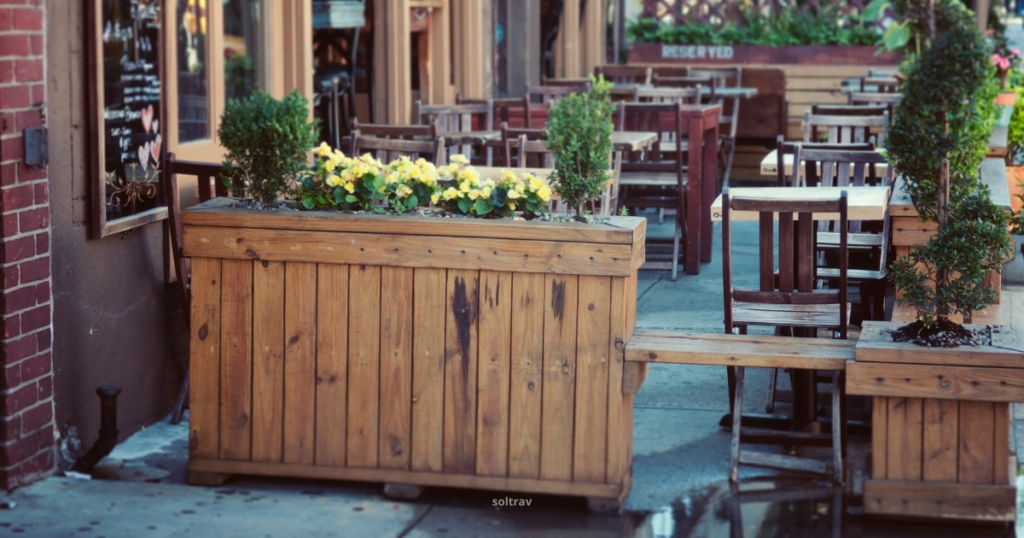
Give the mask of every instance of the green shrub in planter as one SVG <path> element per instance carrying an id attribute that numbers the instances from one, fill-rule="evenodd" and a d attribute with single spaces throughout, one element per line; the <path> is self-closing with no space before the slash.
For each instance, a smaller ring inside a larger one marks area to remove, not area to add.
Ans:
<path id="1" fill-rule="evenodd" d="M 612 116 L 616 108 L 609 98 L 609 91 L 612 84 L 603 78 L 595 79 L 591 76 L 592 88 L 589 92 L 560 98 L 551 108 L 545 132 L 548 147 L 555 153 L 555 171 L 552 177 L 553 187 L 562 199 L 577 210 L 577 219 L 584 220 L 584 204 L 599 197 L 604 189 L 608 178 L 609 158 L 612 149 L 611 134 L 613 129 Z"/>
<path id="2" fill-rule="evenodd" d="M 247 98 L 228 102 L 218 130 L 221 144 L 228 150 L 224 163 L 225 169 L 220 176 L 233 195 L 253 198 L 267 204 L 276 204 L 279 197 L 290 189 L 297 179 L 307 172 L 308 164 L 308 151 L 315 143 L 318 135 L 316 123 L 308 121 L 309 115 L 308 102 L 295 89 L 281 101 L 259 90 Z M 234 187 L 237 180 L 241 182 L 241 188 Z"/>
<path id="3" fill-rule="evenodd" d="M 901 301 L 918 309 L 918 332 L 934 330 L 933 322 L 957 313 L 969 315 L 995 300 L 994 293 L 980 284 L 988 271 L 1000 271 L 1002 259 L 1009 253 L 1010 238 L 1006 231 L 1009 215 L 991 202 L 987 188 L 978 181 L 979 167 L 987 152 L 987 142 L 995 121 L 994 98 L 998 91 L 990 59 L 991 50 L 982 33 L 976 29 L 972 13 L 956 0 L 936 0 L 931 20 L 922 23 L 920 5 L 904 0 L 894 3 L 897 14 L 905 17 L 916 28 L 934 29 L 921 56 L 912 57 L 893 125 L 887 136 L 889 162 L 903 174 L 906 192 L 910 194 L 921 217 L 938 222 L 938 231 L 926 244 L 915 248 L 909 256 L 896 260 L 890 268 L 891 281 L 904 292 Z"/>

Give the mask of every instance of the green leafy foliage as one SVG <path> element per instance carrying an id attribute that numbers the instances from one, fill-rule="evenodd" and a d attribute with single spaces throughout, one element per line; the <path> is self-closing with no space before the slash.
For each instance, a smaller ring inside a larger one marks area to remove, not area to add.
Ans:
<path id="1" fill-rule="evenodd" d="M 317 124 L 308 122 L 309 112 L 307 100 L 294 90 L 282 100 L 277 100 L 262 91 L 257 91 L 247 98 L 229 101 L 217 130 L 221 143 L 227 149 L 221 178 L 234 195 L 254 198 L 266 204 L 276 204 L 279 197 L 288 190 L 307 170 L 307 152 L 317 138 Z M 234 186 L 236 180 L 242 183 L 241 189 Z"/>
<path id="2" fill-rule="evenodd" d="M 607 181 L 611 150 L 612 116 L 615 106 L 608 97 L 612 84 L 602 77 L 596 80 L 592 75 L 592 90 L 583 94 L 574 94 L 558 99 L 551 109 L 545 132 L 548 147 L 555 153 L 555 171 L 552 176 L 554 188 L 564 202 L 577 209 L 577 218 L 582 220 L 584 216 L 584 205 L 600 196 Z"/>
<path id="3" fill-rule="evenodd" d="M 860 17 L 842 15 L 837 6 L 824 5 L 815 8 L 787 6 L 771 13 L 760 13 L 754 10 L 746 10 L 738 23 L 727 23 L 719 31 L 705 24 L 689 24 L 675 25 L 664 23 L 652 18 L 642 18 L 630 23 L 626 30 L 630 41 L 636 43 L 652 42 L 674 44 L 755 45 L 779 46 L 784 45 L 872 45 L 878 43 L 879 35 L 873 25 L 863 23 Z"/>
<path id="4" fill-rule="evenodd" d="M 929 326 L 932 318 L 957 313 L 968 315 L 994 300 L 993 292 L 980 286 L 987 271 L 999 271 L 1000 260 L 1008 254 L 1010 239 L 1006 231 L 1009 214 L 991 202 L 987 188 L 978 179 L 980 165 L 986 154 L 989 135 L 995 123 L 994 98 L 998 91 L 989 57 L 992 49 L 975 25 L 973 15 L 956 0 L 935 0 L 936 39 L 920 54 L 912 54 L 904 70 L 907 76 L 894 122 L 887 136 L 889 162 L 903 175 L 904 189 L 912 198 L 922 219 L 938 221 L 938 231 L 926 244 L 916 247 L 910 254 L 895 261 L 890 268 L 890 279 L 903 293 L 900 302 L 917 308 L 919 320 Z M 912 32 L 923 32 L 925 12 L 917 2 L 897 0 L 893 7 Z M 947 160 L 949 168 L 949 201 L 945 221 L 939 219 L 939 178 Z"/>

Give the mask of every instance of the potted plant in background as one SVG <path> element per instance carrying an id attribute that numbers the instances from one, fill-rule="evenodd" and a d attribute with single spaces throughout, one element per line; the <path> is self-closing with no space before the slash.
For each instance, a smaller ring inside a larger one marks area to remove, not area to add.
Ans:
<path id="1" fill-rule="evenodd" d="M 924 29 L 924 51 L 909 64 L 904 90 L 888 140 L 888 156 L 905 181 L 904 191 L 912 197 L 920 217 L 937 222 L 937 230 L 926 242 L 895 261 L 890 269 L 891 280 L 902 293 L 900 301 L 916 310 L 916 319 L 908 325 L 867 321 L 856 347 L 856 361 L 848 367 L 848 392 L 872 397 L 872 479 L 865 483 L 864 511 L 871 514 L 986 520 L 1013 520 L 1016 512 L 1015 465 L 1010 453 L 1009 402 L 1024 400 L 1024 335 L 1020 327 L 959 325 L 950 318 L 955 314 L 970 315 L 994 300 L 994 291 L 982 284 L 987 271 L 997 271 L 1009 248 L 1008 214 L 990 201 L 988 190 L 978 179 L 993 115 L 993 97 L 997 90 L 987 43 L 974 24 L 973 15 L 956 0 L 935 1 L 933 12 L 915 3 L 896 4 L 896 11 Z"/>
<path id="2" fill-rule="evenodd" d="M 622 348 L 634 330 L 637 272 L 644 259 L 644 218 L 608 217 L 600 224 L 541 220 L 552 191 L 544 180 L 507 171 L 497 180 L 484 179 L 458 155 L 444 167 L 405 157 L 386 164 L 369 155 L 349 156 L 325 145 L 308 152 L 314 138 L 305 101 L 294 94 L 279 102 L 261 94 L 231 104 L 221 123 L 222 141 L 229 146 L 225 178 L 237 194 L 253 200 L 219 197 L 183 212 L 184 254 L 192 258 L 191 392 L 189 481 L 216 485 L 233 473 L 384 482 L 388 494 L 414 496 L 428 485 L 584 496 L 599 506 L 618 506 L 631 486 L 632 394 L 624 394 Z M 579 209 L 593 192 L 591 172 L 566 177 L 559 191 Z M 588 163 L 601 145 L 586 136 L 574 150 Z M 566 125 L 578 132 L 604 132 L 588 117 L 588 125 Z"/>

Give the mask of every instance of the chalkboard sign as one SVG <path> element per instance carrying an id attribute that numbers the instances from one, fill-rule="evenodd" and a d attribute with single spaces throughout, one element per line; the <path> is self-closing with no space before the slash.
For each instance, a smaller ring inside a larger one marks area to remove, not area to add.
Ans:
<path id="1" fill-rule="evenodd" d="M 164 151 L 161 26 L 162 18 L 162 0 L 92 0 L 91 19 L 91 65 L 93 120 L 95 153 L 92 217 L 95 236 L 102 237 L 166 218 L 167 208 L 161 205 L 160 182 Z"/>

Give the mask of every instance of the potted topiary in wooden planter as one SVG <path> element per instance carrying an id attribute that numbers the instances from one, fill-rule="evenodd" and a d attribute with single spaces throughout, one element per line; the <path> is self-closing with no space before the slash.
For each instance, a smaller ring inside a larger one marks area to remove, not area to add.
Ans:
<path id="1" fill-rule="evenodd" d="M 917 321 L 902 327 L 895 323 L 866 322 L 856 347 L 856 360 L 848 365 L 848 393 L 873 396 L 871 478 L 864 485 L 864 507 L 867 514 L 995 521 L 1014 520 L 1016 512 L 1015 464 L 1010 449 L 1010 402 L 1024 401 L 1024 328 L 1011 325 L 958 325 L 949 318 L 956 314 L 969 316 L 994 300 L 994 290 L 982 284 L 987 271 L 997 271 L 1009 249 L 1008 214 L 990 200 L 988 191 L 976 177 L 984 155 L 991 114 L 977 108 L 975 103 L 991 103 L 994 92 L 988 48 L 969 11 L 953 0 L 936 1 L 932 24 L 911 5 L 903 15 L 916 27 L 936 29 L 937 35 L 923 36 L 931 46 L 913 63 L 888 141 L 888 155 L 893 165 L 903 174 L 906 192 L 913 197 L 918 215 L 935 222 L 936 232 L 892 265 L 889 275 L 902 294 L 899 301 L 917 311 Z M 956 77 L 958 84 L 939 84 Z"/>
<path id="2" fill-rule="evenodd" d="M 600 505 L 618 506 L 631 487 L 632 395 L 622 393 L 622 350 L 635 325 L 637 271 L 644 260 L 645 219 L 615 216 L 588 223 L 542 219 L 551 190 L 542 179 L 505 174 L 500 181 L 485 180 L 460 160 L 447 167 L 402 159 L 386 165 L 368 156 L 352 159 L 326 147 L 318 149 L 315 168 L 282 203 L 275 196 L 260 203 L 218 198 L 184 212 L 184 252 L 192 258 L 191 420 L 189 478 L 192 483 L 217 484 L 233 473 L 384 482 L 394 495 L 416 495 L 424 485 L 583 496 Z M 611 111 L 597 106 L 603 95 L 573 97 L 578 110 L 567 119 L 581 136 L 602 133 Z M 590 184 L 604 184 L 604 164 L 599 178 L 585 177 L 553 185 L 563 198 L 581 207 L 595 194 Z M 592 136 L 582 150 L 605 143 Z"/>

